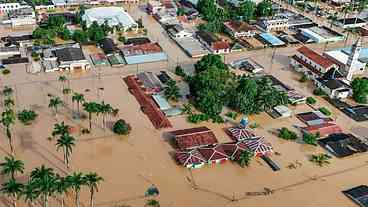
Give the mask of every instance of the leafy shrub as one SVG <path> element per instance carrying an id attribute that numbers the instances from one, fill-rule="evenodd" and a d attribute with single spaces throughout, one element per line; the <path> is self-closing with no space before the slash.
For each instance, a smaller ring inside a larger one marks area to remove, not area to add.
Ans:
<path id="1" fill-rule="evenodd" d="M 224 122 L 223 118 L 219 115 L 216 116 L 212 117 L 211 118 L 213 123 L 224 123 Z"/>
<path id="2" fill-rule="evenodd" d="M 322 107 L 318 109 L 320 112 L 327 116 L 330 116 L 332 114 L 327 108 L 323 107 Z"/>
<path id="3" fill-rule="evenodd" d="M 319 137 L 319 133 L 315 134 L 316 135 L 308 133 L 304 133 L 303 136 L 303 141 L 307 144 L 315 146 L 317 146 L 317 140 Z"/>
<path id="4" fill-rule="evenodd" d="M 123 36 L 119 36 L 118 38 L 118 42 L 119 41 L 123 43 L 127 42 L 126 41 L 126 38 Z"/>
<path id="5" fill-rule="evenodd" d="M 313 92 L 314 95 L 319 96 L 324 96 L 327 94 L 320 88 L 316 88 Z"/>
<path id="6" fill-rule="evenodd" d="M 19 112 L 17 116 L 18 116 L 18 118 L 24 125 L 28 125 L 37 118 L 38 114 L 35 112 L 31 110 L 24 110 L 20 112 Z"/>
<path id="7" fill-rule="evenodd" d="M 317 101 L 312 97 L 307 97 L 306 101 L 308 105 L 309 104 L 312 105 L 316 103 Z"/>
<path id="8" fill-rule="evenodd" d="M 299 80 L 299 82 L 303 82 L 302 83 L 307 81 L 308 80 L 307 76 L 303 73 Z"/>
<path id="9" fill-rule="evenodd" d="M 182 77 L 185 77 L 186 75 L 182 67 L 178 65 L 179 66 L 176 66 L 175 70 L 175 74 Z"/>
<path id="10" fill-rule="evenodd" d="M 129 134 L 131 130 L 131 126 L 122 119 L 119 119 L 113 126 L 113 132 L 120 135 L 125 135 Z"/>
<path id="11" fill-rule="evenodd" d="M 254 122 L 255 123 L 252 123 L 248 126 L 252 129 L 254 129 L 259 127 L 260 125 L 258 123 Z"/>
<path id="12" fill-rule="evenodd" d="M 210 117 L 206 114 L 192 114 L 187 117 L 188 122 L 193 123 L 199 123 L 204 121 L 208 121 Z"/>
<path id="13" fill-rule="evenodd" d="M 238 114 L 237 113 L 233 111 L 230 111 L 226 113 L 225 116 L 230 118 L 234 120 L 237 118 Z"/>
<path id="14" fill-rule="evenodd" d="M 3 75 L 6 75 L 10 74 L 10 70 L 8 69 L 3 69 L 2 72 Z"/>
<path id="15" fill-rule="evenodd" d="M 298 138 L 296 133 L 292 131 L 291 131 L 285 127 L 284 127 L 282 128 L 281 128 L 279 132 L 278 137 L 286 140 L 294 140 Z"/>

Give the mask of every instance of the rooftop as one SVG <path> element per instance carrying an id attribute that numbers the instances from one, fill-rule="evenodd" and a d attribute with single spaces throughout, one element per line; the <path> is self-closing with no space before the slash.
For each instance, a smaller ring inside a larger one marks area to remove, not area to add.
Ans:
<path id="1" fill-rule="evenodd" d="M 180 149 L 189 149 L 201 147 L 215 144 L 218 142 L 217 139 L 211 130 L 206 127 L 198 127 L 196 128 L 192 128 L 188 129 L 178 130 L 170 132 L 175 138 L 177 144 Z"/>
<path id="2" fill-rule="evenodd" d="M 332 61 L 325 57 L 312 50 L 305 46 L 303 46 L 297 50 L 300 53 L 305 56 L 312 61 L 317 64 L 323 67 L 324 68 L 328 68 L 334 65 L 334 64 Z"/>
<path id="3" fill-rule="evenodd" d="M 60 62 L 61 61 L 68 62 L 68 61 L 72 61 L 85 60 L 85 57 L 81 48 L 71 47 L 67 47 L 65 48 L 57 49 L 53 51 L 53 52 Z"/>
<path id="4" fill-rule="evenodd" d="M 120 7 L 96 7 L 98 8 L 93 8 L 85 10 L 85 14 L 82 18 L 86 21 L 88 27 L 90 25 L 95 21 L 100 25 L 107 21 L 110 26 L 116 26 L 121 25 L 125 28 L 127 28 L 137 26 L 137 24 L 134 20 L 128 13 L 124 11 L 124 8 Z"/>
<path id="5" fill-rule="evenodd" d="M 248 23 L 240 21 L 227 21 L 229 22 L 224 22 L 224 26 L 231 30 L 231 31 L 236 32 L 244 32 L 257 30 L 255 26 L 249 25 Z"/>

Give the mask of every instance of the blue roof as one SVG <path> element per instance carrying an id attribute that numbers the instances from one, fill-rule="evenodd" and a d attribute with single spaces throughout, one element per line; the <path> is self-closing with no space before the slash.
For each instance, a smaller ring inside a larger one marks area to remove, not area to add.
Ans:
<path id="1" fill-rule="evenodd" d="M 260 36 L 262 38 L 266 41 L 274 46 L 278 46 L 285 45 L 285 43 L 281 40 L 275 36 L 269 33 L 261 33 Z"/>
<path id="2" fill-rule="evenodd" d="M 368 48 L 362 48 L 359 54 L 359 60 L 362 62 L 367 63 L 368 61 Z M 336 50 L 339 51 L 339 50 L 348 55 L 350 55 L 351 51 L 351 47 L 347 47 L 345 48 L 341 48 Z"/>
<path id="3" fill-rule="evenodd" d="M 136 64 L 147 63 L 152 62 L 163 61 L 167 60 L 168 57 L 167 56 L 164 52 L 159 52 L 161 53 L 154 53 L 138 55 L 126 56 L 124 56 L 125 60 L 128 65 L 131 64 Z"/>

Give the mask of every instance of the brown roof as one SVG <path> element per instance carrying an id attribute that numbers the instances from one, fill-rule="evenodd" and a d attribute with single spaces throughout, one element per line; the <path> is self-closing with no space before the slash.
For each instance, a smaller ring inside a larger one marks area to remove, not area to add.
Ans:
<path id="1" fill-rule="evenodd" d="M 231 142 L 229 143 L 225 143 L 221 144 L 225 152 L 231 159 L 236 160 L 238 160 L 237 159 L 243 151 L 247 150 L 247 147 L 245 143 L 243 142 Z"/>
<path id="2" fill-rule="evenodd" d="M 195 164 L 199 164 L 204 163 L 207 161 L 197 149 L 194 149 L 190 151 L 179 151 L 175 153 L 176 160 L 181 164 L 185 166 Z"/>
<path id="3" fill-rule="evenodd" d="M 233 31 L 234 32 L 244 32 L 256 30 L 256 27 L 253 26 L 248 24 L 248 23 L 240 21 L 227 21 L 229 22 L 224 22 L 224 26 Z"/>
<path id="4" fill-rule="evenodd" d="M 212 45 L 212 47 L 214 50 L 229 49 L 230 47 L 230 46 L 227 42 L 223 41 L 216 41 L 218 42 L 214 42 Z"/>
<path id="5" fill-rule="evenodd" d="M 140 86 L 140 85 L 135 77 L 131 75 L 124 78 L 124 80 L 129 88 L 129 90 L 135 97 L 142 108 L 144 113 L 146 114 L 156 129 L 172 127 L 171 123 L 169 121 L 162 111 L 159 110 L 157 106 L 154 102 L 144 91 Z"/>
<path id="6" fill-rule="evenodd" d="M 297 51 L 305 56 L 312 61 L 316 63 L 324 68 L 332 67 L 331 66 L 335 64 L 332 61 L 325 57 L 319 54 L 305 46 L 300 47 Z"/>
<path id="7" fill-rule="evenodd" d="M 330 134 L 341 133 L 342 131 L 342 129 L 337 125 L 335 123 L 327 122 L 328 123 L 323 123 L 318 125 L 314 125 L 306 127 L 302 127 L 302 130 L 312 134 L 316 134 L 318 131 L 321 137 L 322 137 L 326 136 Z"/>
<path id="8" fill-rule="evenodd" d="M 199 148 L 198 150 L 203 156 L 207 161 L 214 161 L 219 160 L 228 159 L 229 157 L 225 152 L 222 146 L 223 145 L 217 145 L 215 146 Z"/>
<path id="9" fill-rule="evenodd" d="M 199 127 L 197 128 L 193 128 L 181 130 L 178 130 L 170 132 L 171 134 L 175 136 L 175 139 L 177 144 L 180 149 L 191 149 L 214 144 L 218 143 L 217 139 L 212 131 L 211 131 L 206 127 Z"/>

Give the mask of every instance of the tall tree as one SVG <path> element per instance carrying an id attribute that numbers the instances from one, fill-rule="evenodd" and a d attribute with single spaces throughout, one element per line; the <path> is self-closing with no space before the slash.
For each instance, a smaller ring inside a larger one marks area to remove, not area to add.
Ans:
<path id="1" fill-rule="evenodd" d="M 95 192 L 98 192 L 98 186 L 101 181 L 103 181 L 103 178 L 98 175 L 96 174 L 98 173 L 91 172 L 87 174 L 84 177 L 86 185 L 89 187 L 90 193 L 90 207 L 94 207 L 94 196 Z"/>
<path id="2" fill-rule="evenodd" d="M 258 4 L 256 9 L 256 13 L 258 17 L 268 17 L 273 15 L 274 13 L 273 9 L 272 8 L 272 2 L 269 0 L 264 0 Z"/>
<path id="3" fill-rule="evenodd" d="M 253 1 L 249 0 L 244 0 L 246 1 L 242 1 L 237 9 L 237 15 L 240 16 L 243 20 L 248 21 L 253 20 L 255 16 L 256 9 L 256 5 Z"/>
<path id="4" fill-rule="evenodd" d="M 75 207 L 79 207 L 80 205 L 80 196 L 79 198 L 80 191 L 82 186 L 86 184 L 83 174 L 78 172 L 74 172 L 72 175 L 68 175 L 66 178 L 66 179 L 70 186 L 74 191 L 75 195 Z"/>
<path id="5" fill-rule="evenodd" d="M 12 154 L 14 154 L 13 139 L 12 141 L 11 127 L 15 122 L 15 115 L 13 110 L 9 109 L 3 112 L 2 113 L 0 123 L 5 127 L 6 131 L 6 135 L 8 139 L 9 144 L 11 151 Z"/>
<path id="6" fill-rule="evenodd" d="M 250 151 L 246 150 L 242 152 L 237 159 L 237 161 L 241 167 L 249 166 L 250 163 L 252 158 L 254 157 L 254 154 Z"/>
<path id="7" fill-rule="evenodd" d="M 5 159 L 5 161 L 1 163 L 0 164 L 1 170 L 1 174 L 4 175 L 11 175 L 9 176 L 13 179 L 15 179 L 15 174 L 19 173 L 23 173 L 24 171 L 24 165 L 23 161 L 15 159 L 13 156 L 7 156 L 3 159 Z"/>
<path id="8" fill-rule="evenodd" d="M 7 86 L 4 87 L 2 92 L 4 96 L 8 97 L 12 95 L 14 91 L 13 90 L 11 87 Z"/>
<path id="9" fill-rule="evenodd" d="M 68 191 L 70 186 L 65 177 L 59 176 L 61 175 L 56 174 L 56 182 L 54 188 L 55 186 L 55 192 L 58 196 L 61 202 L 61 207 L 64 207 L 65 202 L 64 197 L 65 195 Z"/>
<path id="10" fill-rule="evenodd" d="M 52 134 L 53 137 L 58 136 L 60 136 L 64 134 L 69 133 L 70 126 L 69 125 L 65 125 L 65 123 L 63 122 L 59 123 L 54 124 L 54 126 Z"/>
<path id="11" fill-rule="evenodd" d="M 77 104 L 77 111 L 80 116 L 80 104 L 84 102 L 85 100 L 84 95 L 79 93 L 74 93 L 72 97 L 72 101 L 73 103 L 76 102 Z"/>
<path id="12" fill-rule="evenodd" d="M 17 201 L 20 197 L 22 195 L 23 187 L 24 187 L 23 184 L 19 183 L 19 182 L 12 178 L 6 182 L 2 184 L 2 187 L 0 191 L 12 198 L 13 207 L 17 207 Z"/>
<path id="13" fill-rule="evenodd" d="M 40 191 L 38 190 L 35 182 L 32 182 L 34 181 L 30 179 L 26 185 L 24 185 L 24 188 L 22 193 L 24 197 L 25 202 L 26 202 L 30 205 L 28 206 L 34 207 L 34 202 L 38 199 L 40 195 Z"/>
<path id="14" fill-rule="evenodd" d="M 65 84 L 67 80 L 67 77 L 63 75 L 61 75 L 58 77 L 58 81 L 62 83 L 62 88 L 61 86 L 62 90 L 62 92 L 65 88 Z"/>
<path id="15" fill-rule="evenodd" d="M 104 129 L 106 126 L 106 117 L 107 115 L 112 113 L 113 112 L 113 108 L 110 104 L 106 104 L 103 100 L 101 104 L 99 104 L 99 111 L 102 115 L 103 125 Z"/>
<path id="16" fill-rule="evenodd" d="M 99 113 L 99 104 L 95 102 L 85 102 L 83 105 L 84 110 L 88 113 L 89 123 L 89 129 L 92 130 L 92 114 L 96 114 Z"/>
<path id="17" fill-rule="evenodd" d="M 53 196 L 55 187 L 56 179 L 55 173 L 54 172 L 52 168 L 48 168 L 43 165 L 40 167 L 38 167 L 32 170 L 31 173 L 30 178 L 34 181 L 37 188 L 40 192 L 42 196 L 43 203 L 43 207 L 48 207 L 49 197 Z"/>
<path id="18" fill-rule="evenodd" d="M 58 108 L 63 104 L 62 100 L 58 97 L 52 97 L 49 102 L 49 103 L 48 107 L 51 108 L 53 108 L 55 113 L 56 116 L 58 112 Z"/>
<path id="19" fill-rule="evenodd" d="M 176 101 L 183 96 L 180 94 L 180 90 L 178 86 L 176 85 L 176 81 L 172 80 L 170 80 L 166 83 L 166 87 L 164 89 L 164 94 L 167 99 L 171 100 Z"/>
<path id="20" fill-rule="evenodd" d="M 353 90 L 353 98 L 356 102 L 361 103 L 367 103 L 368 89 L 368 80 L 363 78 L 356 78 L 352 81 L 351 85 Z"/>
<path id="21" fill-rule="evenodd" d="M 62 148 L 64 156 L 64 162 L 69 170 L 69 163 L 71 154 L 75 145 L 75 138 L 68 133 L 65 133 L 61 135 L 59 139 L 57 139 L 56 145 L 58 151 L 61 147 Z"/>

